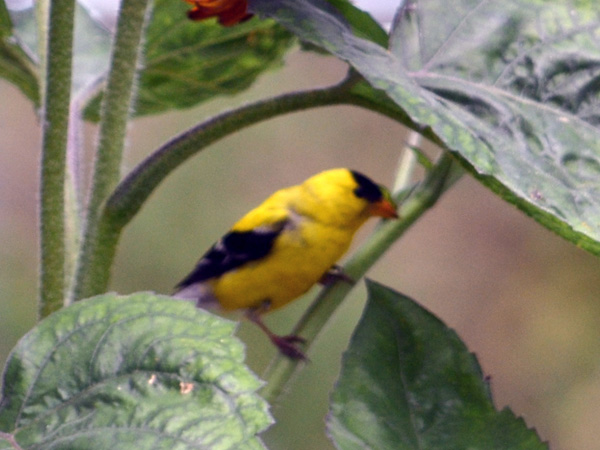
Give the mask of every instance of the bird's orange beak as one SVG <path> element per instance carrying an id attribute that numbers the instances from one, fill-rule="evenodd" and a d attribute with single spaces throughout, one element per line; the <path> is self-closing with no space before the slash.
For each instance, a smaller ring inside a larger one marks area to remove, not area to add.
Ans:
<path id="1" fill-rule="evenodd" d="M 385 218 L 398 218 L 397 207 L 395 203 L 391 199 L 384 197 L 377 202 L 371 204 L 368 209 L 370 215 Z"/>

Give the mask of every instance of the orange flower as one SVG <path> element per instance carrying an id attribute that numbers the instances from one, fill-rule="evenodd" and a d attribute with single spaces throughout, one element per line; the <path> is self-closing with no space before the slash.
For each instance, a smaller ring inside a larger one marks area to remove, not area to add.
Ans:
<path id="1" fill-rule="evenodd" d="M 187 14 L 189 19 L 197 21 L 213 17 L 217 17 L 220 24 L 226 26 L 231 26 L 244 21 L 252 17 L 252 14 L 247 11 L 248 5 L 248 0 L 184 0 L 194 6 Z"/>

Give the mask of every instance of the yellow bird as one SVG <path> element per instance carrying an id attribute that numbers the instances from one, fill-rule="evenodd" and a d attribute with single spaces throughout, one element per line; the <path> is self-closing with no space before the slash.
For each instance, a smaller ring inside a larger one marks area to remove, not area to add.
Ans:
<path id="1" fill-rule="evenodd" d="M 361 173 L 343 168 L 323 171 L 300 184 L 279 190 L 243 217 L 202 257 L 193 271 L 176 286 L 175 297 L 194 300 L 199 307 L 219 307 L 225 311 L 245 309 L 247 317 L 258 325 L 283 354 L 294 359 L 304 359 L 303 353 L 295 345 L 304 341 L 300 336 L 279 336 L 270 331 L 261 320 L 262 314 L 280 307 L 299 297 L 320 281 L 324 283 L 344 277 L 334 265 L 347 250 L 355 233 L 369 217 L 397 218 L 396 207 L 387 189 L 378 185 Z"/>

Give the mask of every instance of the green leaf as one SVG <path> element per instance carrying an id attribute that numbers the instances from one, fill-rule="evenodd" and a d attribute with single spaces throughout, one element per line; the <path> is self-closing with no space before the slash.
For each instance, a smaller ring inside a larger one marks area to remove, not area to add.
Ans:
<path id="1" fill-rule="evenodd" d="M 352 28 L 354 34 L 361 37 L 368 39 L 384 47 L 388 45 L 388 35 L 379 24 L 378 22 L 373 19 L 371 15 L 364 11 L 357 8 L 348 0 L 326 0 L 331 4 L 342 14 Z"/>
<path id="2" fill-rule="evenodd" d="M 38 72 L 36 64 L 22 45 L 15 35 L 12 21 L 5 4 L 4 0 L 0 0 L 0 77 L 7 80 L 16 86 L 22 91 L 24 95 L 32 101 L 36 107 L 39 107 L 40 97 L 38 79 Z"/>
<path id="3" fill-rule="evenodd" d="M 508 409 L 496 412 L 491 399 L 488 386 L 474 355 L 470 353 L 454 331 L 445 326 L 439 319 L 412 300 L 379 284 L 368 282 L 369 299 L 362 317 L 343 359 L 341 375 L 332 396 L 328 426 L 328 430 L 338 449 L 375 449 L 482 450 L 495 449 L 548 450 L 536 434 Z"/>
<path id="4" fill-rule="evenodd" d="M 415 154 L 417 161 L 422 167 L 428 171 L 434 167 L 434 164 L 420 147 L 408 145 L 406 146 Z"/>
<path id="5" fill-rule="evenodd" d="M 370 84 L 370 90 L 362 88 L 361 96 L 374 108 L 387 113 L 452 151 L 485 184 L 549 228 L 590 251 L 600 255 L 600 128 L 600 47 L 597 36 L 600 31 L 600 17 L 589 2 L 502 0 L 483 2 L 476 0 L 423 0 L 403 3 L 390 37 L 390 48 L 386 49 L 356 35 L 350 26 L 328 11 L 328 5 L 321 0 L 254 0 L 254 9 L 265 17 L 273 17 L 299 37 L 325 49 L 354 67 Z M 396 108 L 381 100 L 381 92 L 385 92 Z"/>
<path id="6" fill-rule="evenodd" d="M 153 9 L 153 16 L 147 31 L 145 58 L 140 80 L 134 114 L 140 116 L 191 107 L 220 95 L 233 95 L 248 88 L 260 74 L 269 69 L 280 65 L 284 54 L 294 41 L 289 33 L 272 21 L 260 21 L 256 19 L 231 27 L 223 27 L 213 19 L 197 22 L 189 20 L 186 15 L 187 4 L 183 1 L 157 0 Z M 98 95 L 85 110 L 85 119 L 97 121 L 101 99 Z"/>
<path id="7" fill-rule="evenodd" d="M 128 296 L 108 294 L 81 301 L 50 316 L 19 341 L 10 356 L 5 371 L 0 416 L 0 431 L 11 434 L 22 449 L 45 448 L 61 449 L 154 448 L 183 449 L 256 449 L 264 447 L 256 435 L 272 423 L 265 402 L 254 393 L 262 384 L 242 363 L 244 352 L 242 344 L 231 335 L 236 325 L 196 308 L 190 303 L 148 293 L 139 293 Z"/>

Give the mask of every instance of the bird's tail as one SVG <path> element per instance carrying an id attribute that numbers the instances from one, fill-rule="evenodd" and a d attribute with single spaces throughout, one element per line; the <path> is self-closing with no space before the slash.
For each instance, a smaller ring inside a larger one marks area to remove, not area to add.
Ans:
<path id="1" fill-rule="evenodd" d="M 195 283 L 183 287 L 175 292 L 172 296 L 178 299 L 190 301 L 194 301 L 197 307 L 205 309 L 213 309 L 219 306 L 218 300 L 212 293 L 212 289 L 205 284 L 199 283 Z"/>

